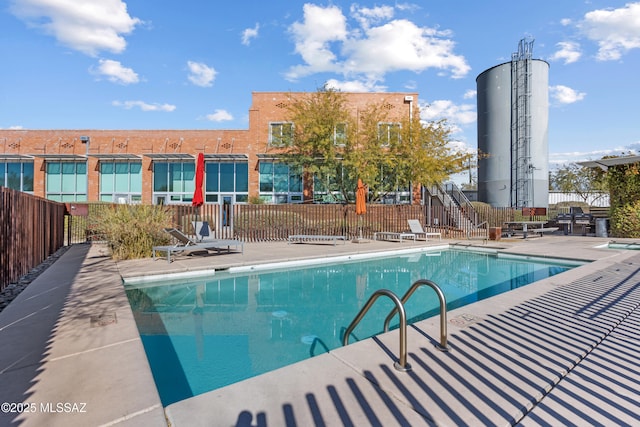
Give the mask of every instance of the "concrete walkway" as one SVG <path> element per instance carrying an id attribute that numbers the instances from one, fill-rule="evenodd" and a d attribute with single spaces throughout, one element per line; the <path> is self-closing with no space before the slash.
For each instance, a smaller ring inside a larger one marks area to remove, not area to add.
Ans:
<path id="1" fill-rule="evenodd" d="M 245 245 L 245 253 L 204 256 L 178 256 L 176 262 L 142 260 L 113 263 L 99 245 L 75 245 L 39 277 L 0 314 L 0 402 L 10 403 L 0 413 L 0 425 L 41 426 L 92 426 L 109 425 L 182 426 L 435 425 L 638 425 L 640 409 L 640 364 L 637 356 L 640 349 L 640 253 L 595 248 L 608 240 L 578 236 L 547 236 L 537 239 L 494 242 L 489 245 L 507 253 L 580 259 L 594 262 L 522 288 L 449 312 L 448 319 L 450 352 L 440 352 L 432 345 L 439 336 L 439 318 L 425 320 L 408 329 L 409 361 L 414 369 L 406 374 L 393 369 L 398 345 L 397 331 L 352 344 L 302 362 L 162 408 L 122 284 L 122 277 L 180 273 L 184 275 L 233 266 L 437 245 L 441 242 L 414 243 L 372 242 L 365 244 L 288 244 L 280 242 Z M 466 246 L 469 242 L 442 241 Z"/>

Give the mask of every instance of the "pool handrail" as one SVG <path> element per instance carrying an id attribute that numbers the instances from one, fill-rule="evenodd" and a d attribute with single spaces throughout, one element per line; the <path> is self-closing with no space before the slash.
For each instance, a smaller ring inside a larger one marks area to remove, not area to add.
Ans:
<path id="1" fill-rule="evenodd" d="M 442 351 L 450 351 L 447 342 L 447 317 L 446 298 L 440 287 L 433 281 L 426 279 L 420 279 L 413 283 L 401 299 L 402 305 L 404 305 L 418 288 L 422 286 L 430 286 L 436 293 L 440 302 L 440 343 L 435 347 Z M 396 306 L 389 314 L 385 320 L 384 325 L 384 330 L 386 333 L 389 329 L 389 324 L 391 320 L 398 311 Z"/>
<path id="2" fill-rule="evenodd" d="M 394 368 L 399 371 L 406 372 L 412 370 L 411 366 L 407 361 L 407 330 L 406 313 L 404 307 L 400 299 L 392 291 L 385 289 L 379 289 L 373 293 L 366 303 L 358 313 L 354 319 L 346 329 L 343 338 L 343 346 L 348 345 L 349 336 L 371 307 L 380 296 L 387 296 L 393 301 L 396 307 L 394 313 L 398 312 L 400 317 L 399 336 L 399 359 L 394 364 Z"/>

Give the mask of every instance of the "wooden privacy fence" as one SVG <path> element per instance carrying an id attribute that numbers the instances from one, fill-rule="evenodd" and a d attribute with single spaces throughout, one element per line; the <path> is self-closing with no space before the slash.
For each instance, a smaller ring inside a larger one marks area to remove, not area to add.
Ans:
<path id="1" fill-rule="evenodd" d="M 4 289 L 8 284 L 16 281 L 22 276 L 38 265 L 64 245 L 65 204 L 51 201 L 28 194 L 0 186 L 0 291 Z"/>

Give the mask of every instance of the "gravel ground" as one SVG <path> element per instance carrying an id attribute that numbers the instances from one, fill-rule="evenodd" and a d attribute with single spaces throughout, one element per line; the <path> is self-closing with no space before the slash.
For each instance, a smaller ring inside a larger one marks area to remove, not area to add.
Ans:
<path id="1" fill-rule="evenodd" d="M 10 283 L 7 287 L 0 292 L 0 313 L 34 280 L 43 272 L 65 253 L 69 246 L 64 246 L 57 251 L 40 264 L 21 277 L 20 277 L 18 281 L 14 283 Z"/>

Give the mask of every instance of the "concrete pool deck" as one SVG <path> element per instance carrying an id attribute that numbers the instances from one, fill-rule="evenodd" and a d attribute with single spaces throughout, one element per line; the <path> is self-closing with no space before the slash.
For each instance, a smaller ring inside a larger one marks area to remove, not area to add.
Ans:
<path id="1" fill-rule="evenodd" d="M 0 315 L 0 404 L 0 425 L 39 426 L 167 426 L 448 425 L 637 425 L 640 397 L 640 252 L 595 248 L 608 242 L 606 238 L 552 235 L 529 240 L 515 239 L 483 244 L 477 241 L 383 242 L 332 244 L 288 244 L 284 242 L 245 244 L 244 255 L 177 256 L 175 262 L 144 260 L 112 262 L 102 245 L 75 245 L 35 280 Z M 408 360 L 414 370 L 403 374 L 392 367 L 398 352 L 397 330 L 355 343 L 278 370 L 170 405 L 163 409 L 122 284 L 122 278 L 179 273 L 184 275 L 235 266 L 441 245 L 472 245 L 520 255 L 567 258 L 593 262 L 528 286 L 448 312 L 449 352 L 439 352 L 433 345 L 439 337 L 438 317 L 416 323 L 408 329 Z"/>

